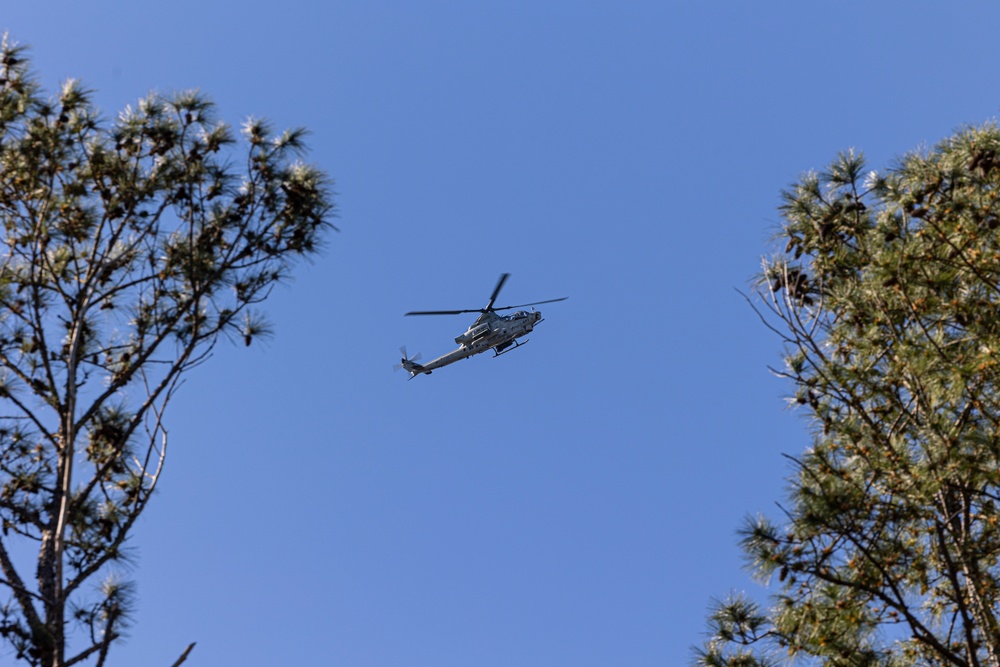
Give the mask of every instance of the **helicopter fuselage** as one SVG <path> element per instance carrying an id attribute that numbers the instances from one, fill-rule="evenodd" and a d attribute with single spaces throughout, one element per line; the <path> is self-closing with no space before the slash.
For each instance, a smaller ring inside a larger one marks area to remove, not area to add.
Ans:
<path id="1" fill-rule="evenodd" d="M 565 301 L 567 297 L 500 307 L 495 307 L 496 300 L 510 274 L 503 272 L 484 309 L 471 309 L 422 311 L 411 311 L 404 315 L 456 315 L 476 312 L 481 313 L 470 327 L 462 334 L 455 338 L 459 348 L 423 365 L 416 363 L 417 356 L 409 359 L 405 347 L 399 348 L 403 355 L 400 363 L 395 365 L 396 369 L 402 368 L 410 373 L 410 379 L 419 374 L 429 374 L 435 369 L 492 349 L 497 357 L 511 348 L 517 348 L 527 340 L 519 343 L 517 339 L 531 332 L 542 319 L 542 314 L 538 311 L 518 310 L 510 315 L 500 315 L 497 311 L 508 311 L 541 304 Z"/>
<path id="2" fill-rule="evenodd" d="M 497 356 L 512 348 L 521 345 L 516 339 L 530 333 L 537 324 L 542 321 L 541 311 L 520 311 L 504 316 L 492 312 L 483 313 L 464 333 L 454 339 L 460 347 L 424 364 L 404 359 L 402 365 L 413 377 L 420 373 L 430 374 L 433 370 L 492 349 Z"/>

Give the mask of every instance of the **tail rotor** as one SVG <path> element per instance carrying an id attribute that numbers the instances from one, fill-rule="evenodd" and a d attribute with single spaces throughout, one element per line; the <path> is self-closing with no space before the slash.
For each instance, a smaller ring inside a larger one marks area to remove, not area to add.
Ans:
<path id="1" fill-rule="evenodd" d="M 419 352 L 412 357 L 409 357 L 405 346 L 401 346 L 400 350 L 402 357 L 400 363 L 394 364 L 393 368 L 396 371 L 404 369 L 411 373 L 411 377 L 417 374 L 419 368 L 419 364 L 414 363 L 421 359 L 421 355 Z"/>

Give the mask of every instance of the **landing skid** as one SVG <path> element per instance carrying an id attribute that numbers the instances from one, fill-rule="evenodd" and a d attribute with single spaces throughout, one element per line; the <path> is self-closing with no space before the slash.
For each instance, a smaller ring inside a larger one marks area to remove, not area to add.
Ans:
<path id="1" fill-rule="evenodd" d="M 497 352 L 495 347 L 493 349 L 495 353 L 494 358 L 500 356 L 516 349 L 530 341 L 526 340 L 518 343 L 515 339 L 513 346 L 507 348 L 501 352 Z"/>

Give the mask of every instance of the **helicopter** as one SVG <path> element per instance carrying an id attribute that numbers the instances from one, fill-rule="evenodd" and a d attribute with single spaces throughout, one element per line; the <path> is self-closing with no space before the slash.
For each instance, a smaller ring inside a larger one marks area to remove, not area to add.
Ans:
<path id="1" fill-rule="evenodd" d="M 532 308 L 531 312 L 519 310 L 509 315 L 501 315 L 497 312 L 566 300 L 566 297 L 498 308 L 494 306 L 498 295 L 509 277 L 510 273 L 503 273 L 491 295 L 487 307 L 480 309 L 474 309 L 406 312 L 404 316 L 430 315 L 455 315 L 469 313 L 481 313 L 466 332 L 455 338 L 459 348 L 422 365 L 416 362 L 421 356 L 408 357 L 405 346 L 400 349 L 402 356 L 401 362 L 394 366 L 395 370 L 404 369 L 410 373 L 410 380 L 420 374 L 430 375 L 433 370 L 489 350 L 494 350 L 494 358 L 519 347 L 529 341 L 516 341 L 530 332 L 542 319 L 542 313 Z"/>

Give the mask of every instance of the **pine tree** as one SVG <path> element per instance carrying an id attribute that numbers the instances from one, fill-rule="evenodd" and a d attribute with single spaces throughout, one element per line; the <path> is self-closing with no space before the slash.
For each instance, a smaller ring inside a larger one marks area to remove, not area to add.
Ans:
<path id="1" fill-rule="evenodd" d="M 150 95 L 109 123 L 97 113 L 90 93 L 76 81 L 67 81 L 57 96 L 45 96 L 30 69 L 25 49 L 3 40 L 0 50 L 0 221 L 4 232 L 0 257 L 0 586 L 8 595 L 0 601 L 0 637 L 20 662 L 47 667 L 104 663 L 110 646 L 126 630 L 134 597 L 132 583 L 123 577 L 124 543 L 160 480 L 167 444 L 164 414 L 185 373 L 207 359 L 221 337 L 248 345 L 269 328 L 257 309 L 297 258 L 315 252 L 333 215 L 331 184 L 322 172 L 297 160 L 304 148 L 301 129 L 274 135 L 265 122 L 250 120 L 243 127 L 244 142 L 215 117 L 213 106 L 202 94 Z M 16 556 L 30 547 L 37 557 L 29 569 Z"/>
<path id="2" fill-rule="evenodd" d="M 949 665 L 971 667 L 1000 664 L 1000 322 L 1000 129 L 990 125 L 960 131 L 930 150 L 908 154 L 882 173 L 868 170 L 860 153 L 843 153 L 822 173 L 809 173 L 783 194 L 780 251 L 766 261 L 751 300 L 766 324 L 781 336 L 787 349 L 781 374 L 794 385 L 792 404 L 807 414 L 813 433 L 811 447 L 795 458 L 788 497 L 779 518 L 751 517 L 741 531 L 742 546 L 752 572 L 772 589 L 768 605 L 739 594 L 715 605 L 709 620 L 710 638 L 696 656 L 697 665 L 745 667 L 793 662 L 837 666 Z"/>

